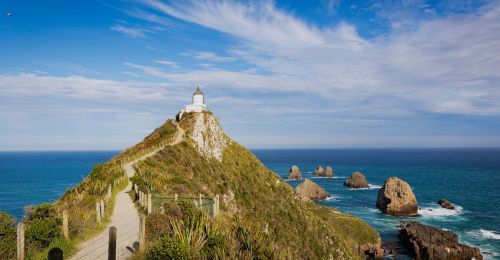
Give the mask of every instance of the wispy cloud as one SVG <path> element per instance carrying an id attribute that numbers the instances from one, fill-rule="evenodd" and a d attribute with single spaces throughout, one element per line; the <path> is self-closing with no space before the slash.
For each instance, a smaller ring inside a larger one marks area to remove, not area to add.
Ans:
<path id="1" fill-rule="evenodd" d="M 234 37 L 241 42 L 230 50 L 231 58 L 240 59 L 266 73 L 254 76 L 244 72 L 218 71 L 201 79 L 202 71 L 195 71 L 182 74 L 168 74 L 162 73 L 161 77 L 177 80 L 202 80 L 211 86 L 225 82 L 242 82 L 237 78 L 246 78 L 246 89 L 258 89 L 255 85 L 278 91 L 314 91 L 343 104 L 345 100 L 355 103 L 362 102 L 366 105 L 388 109 L 385 104 L 393 104 L 391 109 L 419 113 L 419 112 L 485 115 L 500 115 L 500 104 L 493 100 L 500 100 L 500 91 L 498 87 L 500 60 L 500 37 L 497 24 L 500 24 L 500 4 L 491 4 L 472 14 L 457 14 L 426 20 L 420 20 L 412 30 L 400 31 L 370 40 L 362 39 L 353 25 L 343 22 L 333 27 L 316 27 L 278 8 L 271 2 L 245 4 L 231 1 L 195 1 L 168 3 L 152 0 L 146 0 L 146 4 L 168 16 L 194 23 Z M 197 59 L 216 62 L 218 54 L 201 52 L 191 55 Z"/>
<path id="2" fill-rule="evenodd" d="M 181 53 L 181 55 L 186 56 L 191 56 L 195 58 L 195 59 L 213 62 L 232 62 L 237 60 L 236 57 L 228 56 L 221 56 L 213 52 L 199 51 L 195 52 L 185 52 Z"/>
<path id="3" fill-rule="evenodd" d="M 154 31 L 152 30 L 147 29 L 143 28 L 139 28 L 129 27 L 119 24 L 115 24 L 117 25 L 113 25 L 110 29 L 124 34 L 133 38 L 140 38 L 145 37 L 146 33 L 150 33 Z"/>
<path id="4" fill-rule="evenodd" d="M 159 59 L 154 61 L 155 62 L 160 64 L 169 66 L 173 68 L 180 68 L 180 65 L 178 63 L 164 59 Z"/>

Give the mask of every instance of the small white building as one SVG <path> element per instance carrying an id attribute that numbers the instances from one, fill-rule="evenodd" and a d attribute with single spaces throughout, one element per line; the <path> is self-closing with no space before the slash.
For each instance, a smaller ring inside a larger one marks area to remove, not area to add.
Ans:
<path id="1" fill-rule="evenodd" d="M 204 99 L 204 95 L 200 88 L 198 86 L 192 96 L 192 103 L 185 106 L 185 108 L 180 111 L 178 115 L 178 119 L 180 119 L 181 118 L 183 113 L 196 112 L 200 112 L 207 111 L 207 110 Z"/>
<path id="2" fill-rule="evenodd" d="M 200 112 L 208 110 L 206 108 L 206 106 L 204 100 L 204 95 L 200 88 L 198 86 L 197 88 L 193 94 L 192 99 L 192 104 L 187 104 L 183 112 L 189 113 L 190 112 Z"/>

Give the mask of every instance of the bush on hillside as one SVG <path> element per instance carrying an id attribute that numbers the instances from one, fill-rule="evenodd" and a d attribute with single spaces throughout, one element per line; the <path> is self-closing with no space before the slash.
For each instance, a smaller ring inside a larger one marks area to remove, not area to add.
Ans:
<path id="1" fill-rule="evenodd" d="M 174 235 L 173 234 L 171 223 L 172 218 L 166 215 L 157 213 L 147 214 L 145 226 L 146 224 L 146 239 L 149 243 L 153 243 L 159 240 L 161 237 Z"/>
<path id="2" fill-rule="evenodd" d="M 190 225 L 203 217 L 203 213 L 201 210 L 194 206 L 192 201 L 190 200 L 181 200 L 178 202 L 180 209 L 181 207 L 182 215 L 182 220 L 185 225 Z"/>
<path id="3" fill-rule="evenodd" d="M 163 206 L 164 214 L 169 216 L 173 218 L 178 218 L 178 219 L 182 218 L 183 215 L 182 210 L 178 203 L 172 201 L 168 201 L 163 204 Z"/>
<path id="4" fill-rule="evenodd" d="M 4 212 L 0 212 L 0 259 L 10 259 L 15 258 L 16 252 L 16 235 L 17 237 L 15 225 L 16 223 L 15 218 L 8 214 Z"/>
<path id="5" fill-rule="evenodd" d="M 57 216 L 57 212 L 54 206 L 47 203 L 43 203 L 27 211 L 26 214 L 27 217 L 25 221 L 26 227 L 25 235 L 28 246 L 29 249 L 37 251 L 38 250 L 42 250 L 49 246 L 51 242 L 58 238 L 62 237 L 62 222 L 61 218 Z"/>

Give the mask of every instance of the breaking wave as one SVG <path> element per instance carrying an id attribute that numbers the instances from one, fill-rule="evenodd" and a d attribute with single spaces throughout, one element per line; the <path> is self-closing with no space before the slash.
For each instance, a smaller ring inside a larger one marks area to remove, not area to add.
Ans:
<path id="1" fill-rule="evenodd" d="M 453 210 L 448 209 L 440 207 L 441 206 L 434 206 L 421 208 L 417 211 L 422 217 L 426 218 L 435 218 L 442 217 L 457 216 L 463 214 L 463 209 L 461 206 L 455 205 L 455 209 Z"/>
<path id="2" fill-rule="evenodd" d="M 477 230 L 473 230 L 466 232 L 469 236 L 478 240 L 500 240 L 500 233 L 496 231 L 487 230 L 481 229 Z"/>

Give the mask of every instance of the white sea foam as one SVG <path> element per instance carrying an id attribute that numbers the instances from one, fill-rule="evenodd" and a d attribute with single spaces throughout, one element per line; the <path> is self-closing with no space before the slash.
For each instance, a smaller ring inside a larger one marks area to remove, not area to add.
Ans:
<path id="1" fill-rule="evenodd" d="M 300 179 L 283 179 L 283 181 L 288 182 L 297 181 L 301 181 L 304 179 L 302 178 Z"/>
<path id="2" fill-rule="evenodd" d="M 341 199 L 341 196 L 334 195 L 330 195 L 325 199 L 323 200 L 328 201 L 332 201 L 339 200 L 340 197 Z"/>
<path id="3" fill-rule="evenodd" d="M 344 176 L 340 176 L 328 177 L 318 176 L 314 176 L 309 178 L 320 179 L 324 179 L 322 178 L 329 179 L 336 179 L 347 178 Z"/>
<path id="4" fill-rule="evenodd" d="M 473 230 L 466 232 L 469 236 L 477 240 L 500 240 L 500 232 L 496 231 L 487 230 L 481 229 L 477 230 Z"/>
<path id="5" fill-rule="evenodd" d="M 437 218 L 444 217 L 457 216 L 463 214 L 463 208 L 460 206 L 455 205 L 455 209 L 453 210 L 448 209 L 440 207 L 441 206 L 435 206 L 425 207 L 418 210 L 418 212 L 422 217 L 427 218 Z"/>
<path id="6" fill-rule="evenodd" d="M 380 189 L 381 187 L 380 185 L 370 184 L 367 185 L 370 187 L 366 188 L 358 188 L 348 189 L 353 191 L 360 190 L 367 190 L 376 189 Z"/>

